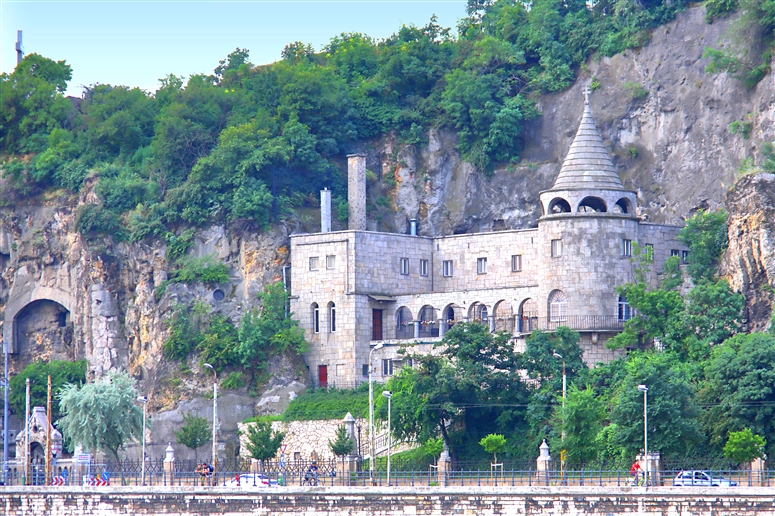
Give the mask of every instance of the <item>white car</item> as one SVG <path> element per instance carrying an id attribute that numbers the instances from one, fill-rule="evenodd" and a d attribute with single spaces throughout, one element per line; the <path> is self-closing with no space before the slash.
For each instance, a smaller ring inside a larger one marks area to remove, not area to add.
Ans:
<path id="1" fill-rule="evenodd" d="M 272 479 L 266 476 L 259 474 L 246 473 L 239 475 L 239 483 L 236 476 L 225 483 L 226 487 L 242 489 L 248 489 L 268 487 L 275 487 L 279 484 L 276 479 Z"/>
<path id="2" fill-rule="evenodd" d="M 737 486 L 739 483 L 718 475 L 713 475 L 709 472 L 696 470 L 680 471 L 673 480 L 673 486 L 717 486 L 726 487 Z"/>

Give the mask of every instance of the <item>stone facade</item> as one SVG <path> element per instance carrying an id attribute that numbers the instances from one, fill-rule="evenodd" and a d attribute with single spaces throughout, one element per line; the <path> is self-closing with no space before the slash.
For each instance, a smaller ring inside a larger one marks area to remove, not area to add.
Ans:
<path id="1" fill-rule="evenodd" d="M 605 347 L 605 341 L 620 331 L 632 312 L 616 288 L 634 279 L 632 257 L 636 245 L 652 247 L 654 260 L 650 280 L 655 286 L 665 260 L 673 254 L 685 259 L 687 250 L 676 238 L 681 227 L 646 223 L 636 216 L 636 193 L 624 188 L 594 124 L 587 99 L 579 129 L 553 187 L 540 194 L 541 217 L 536 228 L 432 237 L 363 231 L 358 220 L 352 221 L 348 231 L 291 236 L 292 308 L 312 346 L 305 358 L 315 381 L 321 385 L 353 386 L 368 379 L 370 349 L 382 343 L 374 358 L 372 372 L 383 382 L 398 366 L 398 347 L 414 341 L 429 349 L 455 322 L 476 321 L 488 325 L 492 331 L 512 332 L 517 349 L 524 347 L 524 338 L 535 329 L 550 331 L 561 325 L 579 330 L 587 363 L 608 362 L 617 355 Z M 351 157 L 350 189 L 351 216 L 354 201 L 366 198 L 359 177 L 363 174 L 360 157 Z"/>

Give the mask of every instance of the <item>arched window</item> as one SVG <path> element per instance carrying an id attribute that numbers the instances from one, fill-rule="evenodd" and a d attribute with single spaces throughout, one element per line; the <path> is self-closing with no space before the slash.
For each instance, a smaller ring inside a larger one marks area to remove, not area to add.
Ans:
<path id="1" fill-rule="evenodd" d="M 567 320 L 567 308 L 568 304 L 566 295 L 561 290 L 554 290 L 549 297 L 549 306 L 550 322 L 562 322 Z"/>
<path id="2" fill-rule="evenodd" d="M 478 316 L 479 320 L 483 322 L 484 323 L 486 323 L 488 319 L 488 311 L 486 306 L 485 305 L 481 305 Z"/>
<path id="3" fill-rule="evenodd" d="M 613 208 L 613 212 L 623 214 L 629 214 L 631 210 L 630 209 L 630 203 L 628 199 L 622 198 L 617 201 Z"/>
<path id="4" fill-rule="evenodd" d="M 332 333 L 336 331 L 336 310 L 334 302 L 330 302 L 328 306 L 329 307 L 329 311 L 330 331 Z"/>
<path id="5" fill-rule="evenodd" d="M 312 325 L 314 333 L 319 333 L 320 329 L 320 315 L 319 306 L 317 303 L 313 303 L 311 309 L 312 307 Z"/>
<path id="6" fill-rule="evenodd" d="M 570 205 L 565 199 L 559 198 L 555 198 L 550 202 L 549 207 L 549 214 L 552 215 L 560 213 L 570 213 L 571 211 Z"/>
<path id="7" fill-rule="evenodd" d="M 607 208 L 605 203 L 602 199 L 595 197 L 585 197 L 579 204 L 577 212 L 587 212 L 585 213 L 598 212 L 603 213 L 607 212 Z"/>
<path id="8" fill-rule="evenodd" d="M 396 339 L 403 339 L 412 338 L 414 335 L 414 331 L 412 323 L 412 316 L 411 312 L 407 307 L 403 306 L 396 311 Z"/>
<path id="9" fill-rule="evenodd" d="M 633 316 L 633 311 L 631 307 L 627 301 L 625 295 L 620 295 L 618 299 L 618 321 L 625 321 L 630 320 Z"/>

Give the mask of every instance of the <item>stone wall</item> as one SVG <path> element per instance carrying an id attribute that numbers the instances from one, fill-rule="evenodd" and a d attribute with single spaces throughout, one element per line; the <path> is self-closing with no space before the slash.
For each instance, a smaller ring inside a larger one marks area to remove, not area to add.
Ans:
<path id="1" fill-rule="evenodd" d="M 95 488 L 63 487 L 59 488 L 8 488 L 0 491 L 0 505 L 7 516 L 46 516 L 183 515 L 298 515 L 317 514 L 333 516 L 382 516 L 470 514 L 503 515 L 535 515 L 552 514 L 557 516 L 637 514 L 641 516 L 679 516 L 720 514 L 770 516 L 775 515 L 775 505 L 770 488 L 597 488 L 592 487 L 572 488 L 539 487 L 525 488 L 457 488 L 421 487 L 393 488 L 293 487 L 260 489 L 256 491 L 220 488 L 165 487 L 153 488 Z"/>

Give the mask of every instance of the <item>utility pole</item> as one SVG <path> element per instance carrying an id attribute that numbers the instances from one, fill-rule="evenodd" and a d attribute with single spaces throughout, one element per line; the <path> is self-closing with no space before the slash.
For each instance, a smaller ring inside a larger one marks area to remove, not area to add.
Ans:
<path id="1" fill-rule="evenodd" d="M 5 380 L 4 389 L 4 415 L 3 438 L 3 474 L 2 476 L 4 485 L 7 485 L 8 461 L 9 457 L 9 430 L 8 426 L 9 412 L 9 380 L 8 353 L 7 342 L 3 340 L 4 360 L 4 376 Z"/>
<path id="2" fill-rule="evenodd" d="M 45 485 L 50 485 L 51 475 L 51 450 L 52 444 L 51 435 L 52 413 L 52 376 L 48 374 L 47 408 L 47 417 L 46 440 L 46 464 Z"/>
<path id="3" fill-rule="evenodd" d="M 17 65 L 20 64 L 23 58 L 22 35 L 22 30 L 18 30 L 17 33 L 16 51 L 17 53 Z"/>

